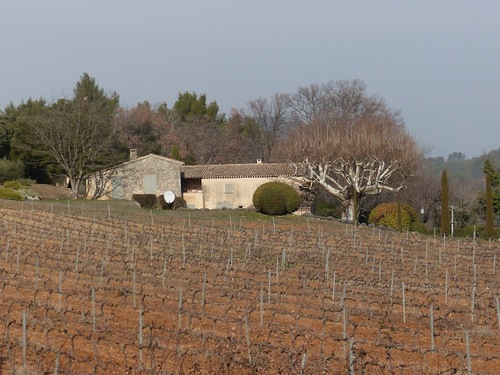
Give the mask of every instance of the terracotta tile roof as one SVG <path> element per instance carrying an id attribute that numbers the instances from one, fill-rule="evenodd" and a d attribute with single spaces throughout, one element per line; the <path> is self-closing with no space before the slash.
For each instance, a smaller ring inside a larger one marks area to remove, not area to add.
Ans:
<path id="1" fill-rule="evenodd" d="M 295 176 L 295 168 L 289 164 L 281 163 L 255 163 L 253 164 L 232 164 L 210 165 L 199 165 L 189 166 L 183 165 L 181 168 L 181 172 L 184 178 L 237 178 L 270 177 L 276 177 Z"/>

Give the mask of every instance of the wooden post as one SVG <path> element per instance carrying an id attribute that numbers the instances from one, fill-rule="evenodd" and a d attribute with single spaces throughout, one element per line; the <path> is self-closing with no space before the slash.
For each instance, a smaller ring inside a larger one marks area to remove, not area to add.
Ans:
<path id="1" fill-rule="evenodd" d="M 23 372 L 26 373 L 27 368 L 26 361 L 27 341 L 27 329 L 26 314 L 26 310 L 23 310 L 22 319 L 22 347 L 23 353 L 22 351 L 23 368 Z"/>
<path id="2" fill-rule="evenodd" d="M 403 312 L 403 322 L 406 323 L 406 312 L 405 289 L 405 285 L 403 280 L 402 285 L 402 294 Z"/>
<path id="3" fill-rule="evenodd" d="M 433 306 L 431 303 L 430 308 L 430 320 L 431 338 L 431 348 L 432 352 L 435 348 L 434 337 L 434 317 L 433 310 Z"/>

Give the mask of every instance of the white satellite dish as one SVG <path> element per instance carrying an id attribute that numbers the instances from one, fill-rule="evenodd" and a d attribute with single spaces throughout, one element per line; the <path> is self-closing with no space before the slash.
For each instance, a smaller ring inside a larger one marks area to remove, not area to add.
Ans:
<path id="1" fill-rule="evenodd" d="M 174 202 L 175 198 L 175 194 L 171 191 L 166 191 L 164 194 L 164 198 L 166 203 L 170 204 Z"/>

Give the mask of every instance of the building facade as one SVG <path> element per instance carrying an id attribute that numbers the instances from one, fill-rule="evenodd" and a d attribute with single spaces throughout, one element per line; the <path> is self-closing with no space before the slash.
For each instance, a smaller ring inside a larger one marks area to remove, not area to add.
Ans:
<path id="1" fill-rule="evenodd" d="M 292 185 L 291 177 L 295 176 L 295 169 L 288 164 L 276 163 L 262 163 L 258 162 L 254 164 L 197 165 L 193 166 L 182 166 L 182 183 L 183 197 L 186 201 L 189 208 L 204 209 L 239 208 L 249 208 L 253 207 L 252 197 L 257 187 L 266 182 L 278 180 Z"/>
<path id="2" fill-rule="evenodd" d="M 147 194 L 162 195 L 167 191 L 171 191 L 177 196 L 182 196 L 181 183 L 181 167 L 183 163 L 179 161 L 158 155 L 152 154 L 140 157 L 134 157 L 134 153 L 131 152 L 131 159 L 117 166 L 105 170 L 90 176 L 87 182 L 87 198 L 91 198 L 95 197 L 97 192 L 99 199 L 122 199 L 131 200 L 133 194 Z"/>
<path id="3" fill-rule="evenodd" d="M 157 196 L 162 195 L 167 191 L 171 191 L 177 196 L 181 196 L 186 202 L 189 209 L 253 208 L 252 198 L 257 187 L 264 183 L 278 180 L 294 186 L 292 177 L 296 176 L 295 169 L 290 164 L 276 163 L 269 163 L 238 164 L 185 166 L 182 162 L 154 154 L 138 157 L 134 150 L 131 150 L 131 160 L 93 175 L 87 180 L 87 198 L 112 199 L 122 199 L 131 200 L 133 194 L 153 194 Z"/>

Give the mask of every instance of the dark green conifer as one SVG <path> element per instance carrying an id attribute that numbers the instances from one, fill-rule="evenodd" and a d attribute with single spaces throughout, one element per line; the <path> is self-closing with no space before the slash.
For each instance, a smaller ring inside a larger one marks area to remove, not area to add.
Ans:
<path id="1" fill-rule="evenodd" d="M 486 186 L 486 195 L 485 199 L 486 203 L 486 220 L 485 235 L 488 239 L 494 236 L 494 215 L 493 202 L 492 183 L 492 179 L 490 174 L 485 174 Z"/>

